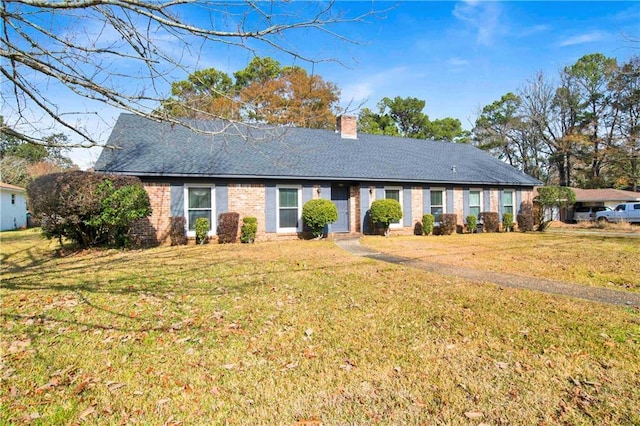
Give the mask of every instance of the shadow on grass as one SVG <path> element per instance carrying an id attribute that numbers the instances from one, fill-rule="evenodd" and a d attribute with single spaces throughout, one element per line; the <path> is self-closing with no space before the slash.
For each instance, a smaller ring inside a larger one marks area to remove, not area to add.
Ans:
<path id="1" fill-rule="evenodd" d="M 244 251 L 220 251 L 198 247 L 163 247 L 150 250 L 121 251 L 109 250 L 92 250 L 61 257 L 51 253 L 38 251 L 35 244 L 21 250 L 22 254 L 29 253 L 26 265 L 12 264 L 2 270 L 2 289 L 7 295 L 11 293 L 40 292 L 33 300 L 33 314 L 10 313 L 6 311 L 0 314 L 3 319 L 16 321 L 55 322 L 94 329 L 143 332 L 148 331 L 169 332 L 173 327 L 153 325 L 159 319 L 153 314 L 130 317 L 130 306 L 138 301 L 136 297 L 151 297 L 160 299 L 159 306 L 181 316 L 185 296 L 202 296 L 212 298 L 248 293 L 254 288 L 268 286 L 276 287 L 284 274 L 303 274 L 311 272 L 321 274 L 349 270 L 372 261 L 365 259 L 357 259 L 337 251 L 347 262 L 327 262 L 323 265 L 317 265 L 315 254 L 301 255 L 293 259 L 275 255 L 272 261 L 264 262 L 254 260 L 251 255 L 243 255 Z M 97 321 L 73 319 L 77 312 L 59 314 L 45 311 L 52 308 L 43 305 L 45 292 L 72 293 L 79 306 L 84 306 L 100 312 L 95 312 Z M 112 305 L 108 299 L 93 298 L 91 294 L 132 296 Z"/>

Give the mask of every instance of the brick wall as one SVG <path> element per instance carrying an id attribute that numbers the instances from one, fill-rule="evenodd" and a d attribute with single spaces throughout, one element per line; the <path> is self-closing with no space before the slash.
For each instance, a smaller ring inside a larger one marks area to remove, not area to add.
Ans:
<path id="1" fill-rule="evenodd" d="M 149 195 L 153 211 L 151 217 L 137 222 L 132 233 L 135 242 L 147 245 L 169 243 L 169 233 L 171 210 L 170 187 L 168 183 L 152 183 L 144 183 L 144 187 Z M 285 235 L 265 232 L 265 186 L 261 184 L 229 184 L 228 189 L 228 208 L 230 212 L 236 212 L 240 214 L 240 222 L 244 216 L 255 216 L 258 221 L 257 239 L 262 240 L 289 238 L 297 238 L 297 234 Z M 411 215 L 412 226 L 391 230 L 395 234 L 413 234 L 415 223 L 422 220 L 423 210 L 423 187 L 411 187 L 411 212 L 404 212 Z M 360 187 L 353 184 L 350 188 L 350 228 L 352 233 L 359 233 L 363 227 L 360 221 L 361 210 L 370 206 L 362 206 L 360 201 Z M 463 188 L 454 188 L 453 200 L 454 204 L 454 212 L 457 216 L 459 226 L 464 222 L 463 212 L 464 193 Z M 490 193 L 491 211 L 499 211 L 499 190 L 491 189 Z M 522 202 L 531 202 L 533 198 L 533 191 L 522 190 Z M 372 192 L 370 198 L 372 202 L 375 198 L 376 192 L 375 187 L 371 186 Z M 313 198 L 318 197 L 316 184 L 313 191 Z"/>
<path id="2" fill-rule="evenodd" d="M 490 206 L 489 211 L 492 212 L 499 212 L 500 210 L 500 190 L 496 189 L 491 189 L 490 192 Z M 515 192 L 514 194 L 514 199 L 515 197 Z"/>
<path id="3" fill-rule="evenodd" d="M 464 192 L 463 188 L 454 188 L 453 194 L 454 210 L 455 211 L 446 213 L 453 213 L 457 215 L 457 224 L 463 227 L 464 223 Z"/>
<path id="4" fill-rule="evenodd" d="M 242 222 L 242 218 L 246 216 L 251 216 L 256 217 L 258 224 L 256 239 L 265 239 L 265 186 L 261 184 L 230 184 L 228 187 L 228 208 L 230 212 L 236 212 L 240 214 L 240 229 Z"/>
<path id="5" fill-rule="evenodd" d="M 168 239 L 168 233 L 171 213 L 170 208 L 170 187 L 168 183 L 144 183 L 143 185 L 149 196 L 152 212 L 151 217 L 137 221 L 131 233 L 134 240 L 137 244 L 146 245 L 152 245 L 165 243 Z"/>
<path id="6" fill-rule="evenodd" d="M 360 186 L 354 185 L 350 187 L 350 203 L 349 207 L 350 215 L 350 233 L 360 233 L 362 228 L 360 221 L 360 210 L 361 206 L 360 199 Z"/>
<path id="7" fill-rule="evenodd" d="M 411 213 L 412 219 L 412 227 L 418 222 L 422 223 L 423 208 L 423 187 L 413 187 L 411 190 L 411 203 L 412 209 Z"/>

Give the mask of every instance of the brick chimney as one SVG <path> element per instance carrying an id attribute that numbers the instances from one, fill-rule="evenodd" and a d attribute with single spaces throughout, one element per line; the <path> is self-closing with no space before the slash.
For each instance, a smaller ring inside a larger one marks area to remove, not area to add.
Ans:
<path id="1" fill-rule="evenodd" d="M 337 128 L 336 132 L 340 133 L 342 139 L 357 139 L 357 119 L 355 116 L 341 115 L 336 119 Z"/>

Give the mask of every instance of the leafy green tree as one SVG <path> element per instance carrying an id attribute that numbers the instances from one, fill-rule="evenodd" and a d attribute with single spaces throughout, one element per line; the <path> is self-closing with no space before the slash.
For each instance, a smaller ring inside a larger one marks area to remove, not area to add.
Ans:
<path id="1" fill-rule="evenodd" d="M 236 90 L 239 90 L 253 84 L 263 84 L 280 76 L 282 72 L 282 68 L 279 62 L 269 57 L 254 57 L 245 69 L 238 71 L 234 73 Z"/>
<path id="2" fill-rule="evenodd" d="M 426 101 L 411 97 L 404 98 L 398 97 L 392 98 L 384 97 L 377 105 L 378 110 L 375 112 L 368 108 L 364 108 L 360 111 L 358 121 L 358 130 L 363 133 L 395 136 L 453 142 L 467 142 L 471 134 L 463 129 L 460 121 L 450 117 L 438 120 L 430 121 L 428 116 L 423 113 Z"/>
<path id="3" fill-rule="evenodd" d="M 537 189 L 538 194 L 533 201 L 537 202 L 541 207 L 543 212 L 540 216 L 540 223 L 538 223 L 538 230 L 544 230 L 550 221 L 554 221 L 553 212 L 553 207 L 562 208 L 566 208 L 576 203 L 576 194 L 570 187 L 550 186 L 544 186 Z M 544 221 L 544 211 L 551 208 L 551 214 L 548 221 Z"/>
<path id="4" fill-rule="evenodd" d="M 461 143 L 469 142 L 471 133 L 468 131 L 463 129 L 460 120 L 450 117 L 433 120 L 428 122 L 425 129 L 425 138 L 434 140 Z"/>
<path id="5" fill-rule="evenodd" d="M 478 147 L 490 152 L 495 156 L 506 161 L 513 166 L 518 166 L 521 161 L 517 156 L 517 152 L 515 146 L 519 131 L 522 127 L 522 118 L 519 114 L 519 110 L 521 103 L 521 99 L 513 93 L 509 92 L 493 103 L 484 107 L 479 117 L 476 121 L 474 131 L 475 140 Z"/>
<path id="6" fill-rule="evenodd" d="M 585 165 L 583 177 L 583 186 L 592 187 L 601 187 L 605 182 L 601 174 L 607 162 L 607 152 L 614 144 L 614 134 L 613 130 L 618 120 L 617 110 L 613 105 L 607 90 L 617 67 L 616 58 L 609 58 L 599 52 L 581 57 L 575 64 L 564 68 L 564 72 L 568 78 L 576 86 L 579 99 L 579 119 L 581 133 L 585 136 L 583 148 L 578 153 Z"/>
<path id="7" fill-rule="evenodd" d="M 358 131 L 363 133 L 393 136 L 399 136 L 400 134 L 397 126 L 393 119 L 387 114 L 376 113 L 368 108 L 363 108 L 360 112 L 358 118 Z"/>
<path id="8" fill-rule="evenodd" d="M 392 99 L 386 97 L 382 99 L 378 105 L 381 112 L 389 115 L 396 124 L 401 136 L 413 138 L 424 138 L 426 134 L 425 129 L 429 121 L 428 116 L 422 112 L 425 106 L 426 102 L 422 100 L 412 97 L 402 98 L 398 96 Z"/>
<path id="9" fill-rule="evenodd" d="M 172 97 L 162 102 L 162 108 L 166 114 L 177 117 L 194 118 L 200 118 L 207 117 L 213 114 L 219 116 L 227 118 L 236 117 L 238 105 L 234 100 L 234 84 L 229 75 L 213 68 L 203 69 L 189 75 L 187 79 L 172 83 L 171 90 Z"/>

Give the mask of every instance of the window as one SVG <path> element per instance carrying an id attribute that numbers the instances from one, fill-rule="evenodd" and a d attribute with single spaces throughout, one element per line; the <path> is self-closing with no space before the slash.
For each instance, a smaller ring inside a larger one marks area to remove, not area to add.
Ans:
<path id="1" fill-rule="evenodd" d="M 402 208 L 402 188 L 398 187 L 385 187 L 385 199 L 392 199 L 398 201 Z M 398 228 L 402 226 L 401 223 L 402 219 L 398 221 L 390 223 L 390 227 Z"/>
<path id="2" fill-rule="evenodd" d="M 470 190 L 469 193 L 469 215 L 474 215 L 477 219 L 480 213 L 481 199 L 481 192 L 477 190 Z"/>
<path id="3" fill-rule="evenodd" d="M 15 194 L 11 194 L 11 204 L 14 205 L 16 204 L 16 196 Z"/>
<path id="4" fill-rule="evenodd" d="M 514 196 L 513 191 L 508 190 L 504 190 L 502 195 L 503 213 L 503 214 L 508 213 L 512 214 L 513 216 L 514 210 Z"/>
<path id="5" fill-rule="evenodd" d="M 434 217 L 434 222 L 439 223 L 441 219 L 441 215 L 445 212 L 445 191 L 440 189 L 432 189 L 430 192 L 430 212 Z"/>
<path id="6" fill-rule="evenodd" d="M 187 236 L 195 236 L 195 223 L 198 218 L 204 218 L 208 219 L 210 224 L 209 235 L 214 235 L 215 224 L 214 217 L 214 190 L 213 186 L 185 186 L 185 216 L 187 223 Z"/>
<path id="7" fill-rule="evenodd" d="M 301 188 L 296 186 L 290 187 L 283 186 L 278 188 L 278 204 L 277 208 L 278 214 L 278 232 L 295 232 L 300 231 L 301 203 Z"/>

